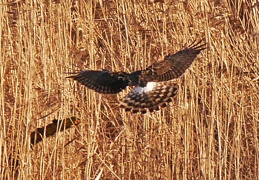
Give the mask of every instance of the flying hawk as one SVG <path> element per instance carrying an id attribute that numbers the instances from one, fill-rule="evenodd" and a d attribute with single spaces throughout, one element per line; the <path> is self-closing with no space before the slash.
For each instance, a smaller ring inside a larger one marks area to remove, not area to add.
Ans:
<path id="1" fill-rule="evenodd" d="M 201 44 L 200 45 L 201 41 L 197 43 L 194 42 L 190 45 L 182 50 L 174 54 L 170 54 L 165 57 L 163 61 L 154 63 L 147 68 L 143 70 L 136 71 L 131 73 L 121 72 L 111 72 L 107 70 L 98 71 L 94 70 L 86 70 L 82 71 L 75 75 L 66 78 L 71 78 L 77 81 L 83 85 L 99 93 L 106 94 L 116 94 L 122 91 L 128 86 L 135 86 L 135 88 L 125 97 L 123 102 L 121 103 L 121 107 L 128 111 L 135 113 L 139 112 L 146 113 L 147 109 L 151 112 L 157 110 L 161 107 L 165 106 L 167 102 L 170 102 L 172 97 L 176 95 L 178 89 L 175 80 L 184 74 L 184 73 L 190 66 L 194 60 L 201 51 L 205 49 L 205 44 Z"/>

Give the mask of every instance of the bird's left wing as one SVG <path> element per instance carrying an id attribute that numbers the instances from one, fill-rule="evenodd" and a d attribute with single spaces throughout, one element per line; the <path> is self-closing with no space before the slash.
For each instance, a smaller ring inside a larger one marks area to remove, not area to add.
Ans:
<path id="1" fill-rule="evenodd" d="M 84 70 L 86 71 L 82 71 L 75 75 L 67 77 L 67 78 L 71 78 L 77 81 L 83 85 L 97 92 L 104 94 L 115 94 L 120 92 L 127 87 L 128 84 L 127 73 L 121 72 L 110 72 L 106 70 L 99 71 L 89 70 Z"/>

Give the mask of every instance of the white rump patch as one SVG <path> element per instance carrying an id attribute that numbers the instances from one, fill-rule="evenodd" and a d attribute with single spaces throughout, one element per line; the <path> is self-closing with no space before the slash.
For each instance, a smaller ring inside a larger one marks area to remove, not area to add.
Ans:
<path id="1" fill-rule="evenodd" d="M 146 93 L 153 90 L 156 84 L 156 82 L 148 82 L 146 86 L 144 87 L 137 86 L 133 91 L 134 93 L 143 94 L 141 93 Z"/>

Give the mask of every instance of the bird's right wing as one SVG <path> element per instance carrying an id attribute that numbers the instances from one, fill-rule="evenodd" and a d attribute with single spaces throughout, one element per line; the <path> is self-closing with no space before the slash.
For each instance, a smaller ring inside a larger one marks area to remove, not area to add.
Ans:
<path id="1" fill-rule="evenodd" d="M 110 72 L 106 70 L 99 71 L 89 70 L 84 70 L 86 71 L 82 71 L 75 75 L 67 77 L 67 78 L 71 78 L 77 81 L 83 85 L 97 92 L 104 94 L 115 94 L 120 92 L 127 87 L 128 83 L 128 80 L 126 76 L 126 73 L 122 72 Z"/>
<path id="2" fill-rule="evenodd" d="M 142 80 L 146 82 L 155 81 L 157 82 L 162 81 L 167 81 L 169 80 L 178 78 L 183 75 L 186 70 L 188 69 L 195 59 L 200 52 L 205 49 L 205 44 L 200 44 L 201 42 L 196 43 L 194 42 L 186 48 L 174 54 L 170 54 L 165 57 L 164 61 L 155 63 L 150 66 L 145 70 L 143 72 L 141 75 L 140 79 L 144 79 Z"/>

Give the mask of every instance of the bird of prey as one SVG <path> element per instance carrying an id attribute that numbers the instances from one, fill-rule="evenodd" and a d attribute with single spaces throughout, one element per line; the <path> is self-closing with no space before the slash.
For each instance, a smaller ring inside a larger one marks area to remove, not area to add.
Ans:
<path id="1" fill-rule="evenodd" d="M 121 72 L 113 72 L 106 70 L 96 71 L 98 70 L 85 70 L 78 73 L 74 73 L 75 75 L 66 78 L 71 78 L 77 81 L 83 85 L 99 93 L 104 94 L 116 94 L 122 91 L 128 86 L 135 86 L 135 88 L 125 97 L 123 102 L 121 103 L 121 107 L 128 111 L 135 113 L 139 112 L 146 113 L 147 109 L 151 112 L 165 106 L 167 102 L 170 102 L 172 97 L 176 95 L 178 89 L 175 80 L 184 74 L 184 73 L 190 66 L 194 60 L 201 51 L 205 49 L 205 44 L 200 42 L 196 43 L 194 42 L 182 50 L 174 54 L 170 54 L 165 57 L 163 61 L 154 63 L 147 68 L 143 70 L 136 71 L 131 73 Z"/>

